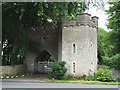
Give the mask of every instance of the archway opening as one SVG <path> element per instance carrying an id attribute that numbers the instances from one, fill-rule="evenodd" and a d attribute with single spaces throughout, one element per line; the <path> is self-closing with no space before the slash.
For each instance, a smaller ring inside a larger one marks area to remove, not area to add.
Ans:
<path id="1" fill-rule="evenodd" d="M 48 64 L 49 64 L 49 61 L 54 61 L 51 59 L 52 55 L 50 53 L 45 50 L 41 51 L 35 59 L 35 73 L 43 74 L 47 74 L 48 73 L 50 68 Z"/>

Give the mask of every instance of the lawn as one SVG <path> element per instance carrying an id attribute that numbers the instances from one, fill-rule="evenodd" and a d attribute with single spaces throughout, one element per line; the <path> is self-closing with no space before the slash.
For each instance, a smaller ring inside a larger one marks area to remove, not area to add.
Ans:
<path id="1" fill-rule="evenodd" d="M 120 82 L 106 82 L 96 81 L 92 81 L 78 80 L 50 80 L 50 79 L 46 81 L 50 82 L 61 83 L 74 83 L 87 84 L 98 84 L 111 85 L 120 85 Z"/>

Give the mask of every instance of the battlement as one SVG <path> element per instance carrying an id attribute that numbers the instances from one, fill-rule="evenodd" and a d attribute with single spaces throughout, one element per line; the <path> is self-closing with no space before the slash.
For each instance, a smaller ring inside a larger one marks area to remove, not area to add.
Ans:
<path id="1" fill-rule="evenodd" d="M 77 19 L 75 20 L 70 19 L 70 17 L 66 17 L 63 21 L 63 26 L 65 27 L 74 26 L 72 27 L 77 26 L 82 26 L 82 25 L 86 26 L 93 27 L 97 28 L 98 26 L 98 17 L 95 16 L 91 17 L 91 15 L 87 13 L 83 13 L 85 14 L 79 14 L 77 15 Z"/>

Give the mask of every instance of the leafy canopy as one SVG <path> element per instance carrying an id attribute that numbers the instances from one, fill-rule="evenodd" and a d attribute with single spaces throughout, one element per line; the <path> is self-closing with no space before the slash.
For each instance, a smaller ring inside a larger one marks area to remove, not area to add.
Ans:
<path id="1" fill-rule="evenodd" d="M 113 31 L 110 32 L 110 34 L 111 39 L 110 40 L 113 46 L 114 45 L 115 46 L 114 49 L 116 52 L 116 53 L 120 53 L 120 48 L 119 50 L 120 42 L 120 0 L 119 2 L 115 2 L 109 3 L 111 5 L 108 11 L 107 12 L 109 16 L 108 22 L 109 20 L 108 27 L 109 28 Z"/>

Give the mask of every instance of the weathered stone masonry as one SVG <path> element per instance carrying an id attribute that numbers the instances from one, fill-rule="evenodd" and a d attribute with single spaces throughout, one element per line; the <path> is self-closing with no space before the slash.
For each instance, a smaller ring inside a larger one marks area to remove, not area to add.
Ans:
<path id="1" fill-rule="evenodd" d="M 55 60 L 61 60 L 66 62 L 66 66 L 68 70 L 67 73 L 76 76 L 80 76 L 84 74 L 88 75 L 89 74 L 93 74 L 95 71 L 97 67 L 97 36 L 98 22 L 98 18 L 96 17 L 92 17 L 88 14 L 80 14 L 82 15 L 78 15 L 76 20 L 72 20 L 69 18 L 67 18 L 63 19 L 63 24 L 62 29 L 57 29 L 51 28 L 43 29 L 39 27 L 36 27 L 36 30 L 30 30 L 33 31 L 29 34 L 29 38 L 36 41 L 40 43 L 41 45 L 42 46 L 38 47 L 40 51 L 46 50 L 46 51 L 50 53 Z M 35 68 L 35 63 L 34 65 L 35 59 L 35 58 L 37 55 L 30 52 L 28 52 L 25 62 L 27 70 L 27 71 L 32 72 L 34 72 Z"/>
<path id="2" fill-rule="evenodd" d="M 67 65 L 66 66 L 68 70 L 68 73 L 76 76 L 80 76 L 86 74 L 86 75 L 94 73 L 97 67 L 97 28 L 98 26 L 97 21 L 98 23 L 97 17 L 92 17 L 88 14 L 77 15 L 77 20 L 74 21 L 67 18 L 63 24 L 62 35 L 62 55 L 60 60 L 66 61 Z"/>

